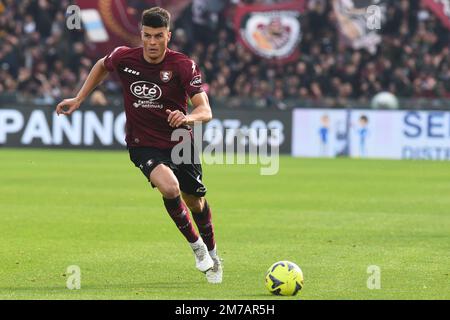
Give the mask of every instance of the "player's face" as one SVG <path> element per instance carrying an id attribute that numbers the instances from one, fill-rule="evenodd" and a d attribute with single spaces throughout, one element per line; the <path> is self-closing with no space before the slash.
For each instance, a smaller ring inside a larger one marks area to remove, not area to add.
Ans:
<path id="1" fill-rule="evenodd" d="M 171 36 L 171 32 L 167 28 L 163 27 L 158 28 L 154 28 L 146 26 L 143 26 L 141 32 L 141 37 L 143 42 L 144 54 L 145 58 L 149 61 L 155 63 L 159 63 L 163 58 L 169 41 Z"/>

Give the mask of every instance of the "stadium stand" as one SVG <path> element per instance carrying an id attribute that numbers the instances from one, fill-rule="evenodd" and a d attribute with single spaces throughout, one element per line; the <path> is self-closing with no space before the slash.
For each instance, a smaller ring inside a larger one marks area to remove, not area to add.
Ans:
<path id="1" fill-rule="evenodd" d="M 303 101 L 333 107 L 346 106 L 350 101 L 367 106 L 371 97 L 381 91 L 389 91 L 402 98 L 427 99 L 441 99 L 450 98 L 450 33 L 441 25 L 440 21 L 417 1 L 388 1 L 385 23 L 381 31 L 382 42 L 374 56 L 364 50 L 355 50 L 342 46 L 338 39 L 337 29 L 332 27 L 336 19 L 329 1 L 309 1 L 306 12 L 302 17 L 302 39 L 299 45 L 301 53 L 300 59 L 291 63 L 268 65 L 264 59 L 255 56 L 237 42 L 231 19 L 234 6 L 240 1 L 231 1 L 202 17 L 196 17 L 190 5 L 174 23 L 172 49 L 187 53 L 200 63 L 208 86 L 208 92 L 217 104 L 232 108 L 247 107 L 286 109 Z M 0 99 L 29 99 L 38 104 L 50 105 L 64 97 L 72 96 L 79 89 L 95 60 L 86 55 L 86 38 L 83 30 L 68 30 L 65 26 L 65 11 L 72 1 L 28 0 L 2 0 L 0 6 Z M 90 103 L 107 106 L 109 97 L 118 89 L 114 79 L 110 78 L 92 95 Z M 272 3 L 281 1 L 242 1 L 246 3 Z"/>

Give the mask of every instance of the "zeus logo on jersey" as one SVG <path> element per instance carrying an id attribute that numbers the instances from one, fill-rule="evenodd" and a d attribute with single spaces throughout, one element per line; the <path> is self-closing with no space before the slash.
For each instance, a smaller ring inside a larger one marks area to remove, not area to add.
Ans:
<path id="1" fill-rule="evenodd" d="M 130 90 L 133 95 L 138 98 L 142 99 L 146 99 L 150 101 L 158 100 L 161 96 L 162 95 L 162 91 L 160 87 L 156 84 L 151 82 L 145 81 L 139 81 L 132 83 L 130 86 Z"/>
<path id="2" fill-rule="evenodd" d="M 130 73 L 136 75 L 140 75 L 140 72 L 130 69 L 127 67 L 126 67 L 122 70 L 125 72 Z"/>
<path id="3" fill-rule="evenodd" d="M 202 80 L 200 75 L 197 75 L 191 80 L 190 85 L 196 87 L 201 87 L 202 83 Z"/>

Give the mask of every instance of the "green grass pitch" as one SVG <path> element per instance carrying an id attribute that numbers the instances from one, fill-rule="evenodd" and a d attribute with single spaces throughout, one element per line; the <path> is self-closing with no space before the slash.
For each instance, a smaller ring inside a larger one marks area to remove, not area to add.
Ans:
<path id="1" fill-rule="evenodd" d="M 259 165 L 204 165 L 204 180 L 209 189 L 207 196 L 212 208 L 219 251 L 224 261 L 224 283 L 210 286 L 194 266 L 194 259 L 190 249 L 165 211 L 159 193 L 151 189 L 137 168 L 130 163 L 127 151 L 84 151 L 0 149 L 0 299 L 294 299 L 450 299 L 450 164 L 446 162 L 307 159 L 281 157 L 279 174 L 272 176 L 261 176 Z M 305 276 L 305 286 L 296 297 L 278 297 L 270 295 L 264 287 L 264 275 L 268 267 L 277 260 L 291 260 L 301 267 Z M 72 264 L 81 268 L 81 290 L 66 289 L 67 268 Z M 368 289 L 367 282 L 371 274 L 366 271 L 371 264 L 380 267 L 380 289 Z"/>

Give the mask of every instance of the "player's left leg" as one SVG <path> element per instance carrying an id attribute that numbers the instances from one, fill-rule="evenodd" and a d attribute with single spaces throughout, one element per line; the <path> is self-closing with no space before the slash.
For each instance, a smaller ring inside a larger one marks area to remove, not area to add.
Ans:
<path id="1" fill-rule="evenodd" d="M 211 212 L 209 205 L 204 197 L 200 197 L 182 192 L 183 199 L 187 206 L 190 210 L 197 226 L 199 231 L 200 235 L 204 241 L 207 246 L 209 251 L 214 251 L 216 246 L 214 236 L 214 228 L 212 223 Z"/>
<path id="2" fill-rule="evenodd" d="M 189 194 L 182 192 L 183 199 L 190 211 L 198 228 L 200 235 L 207 246 L 210 255 L 214 262 L 214 267 L 206 272 L 206 276 L 209 283 L 221 283 L 223 273 L 221 260 L 217 253 L 216 243 L 214 237 L 214 228 L 212 222 L 211 208 L 210 208 L 208 203 L 204 197 Z"/>
<path id="3" fill-rule="evenodd" d="M 206 187 L 202 181 L 202 167 L 198 157 L 198 149 L 197 151 L 195 145 L 191 140 L 191 161 L 188 163 L 182 163 L 176 166 L 177 170 L 174 172 L 177 177 L 184 202 L 190 210 L 197 226 L 201 237 L 206 245 L 210 256 L 214 263 L 214 267 L 206 272 L 206 277 L 209 283 L 218 283 L 222 282 L 222 268 L 221 261 L 218 255 L 214 235 L 214 230 L 212 222 L 211 208 L 204 197 L 207 191 Z"/>

